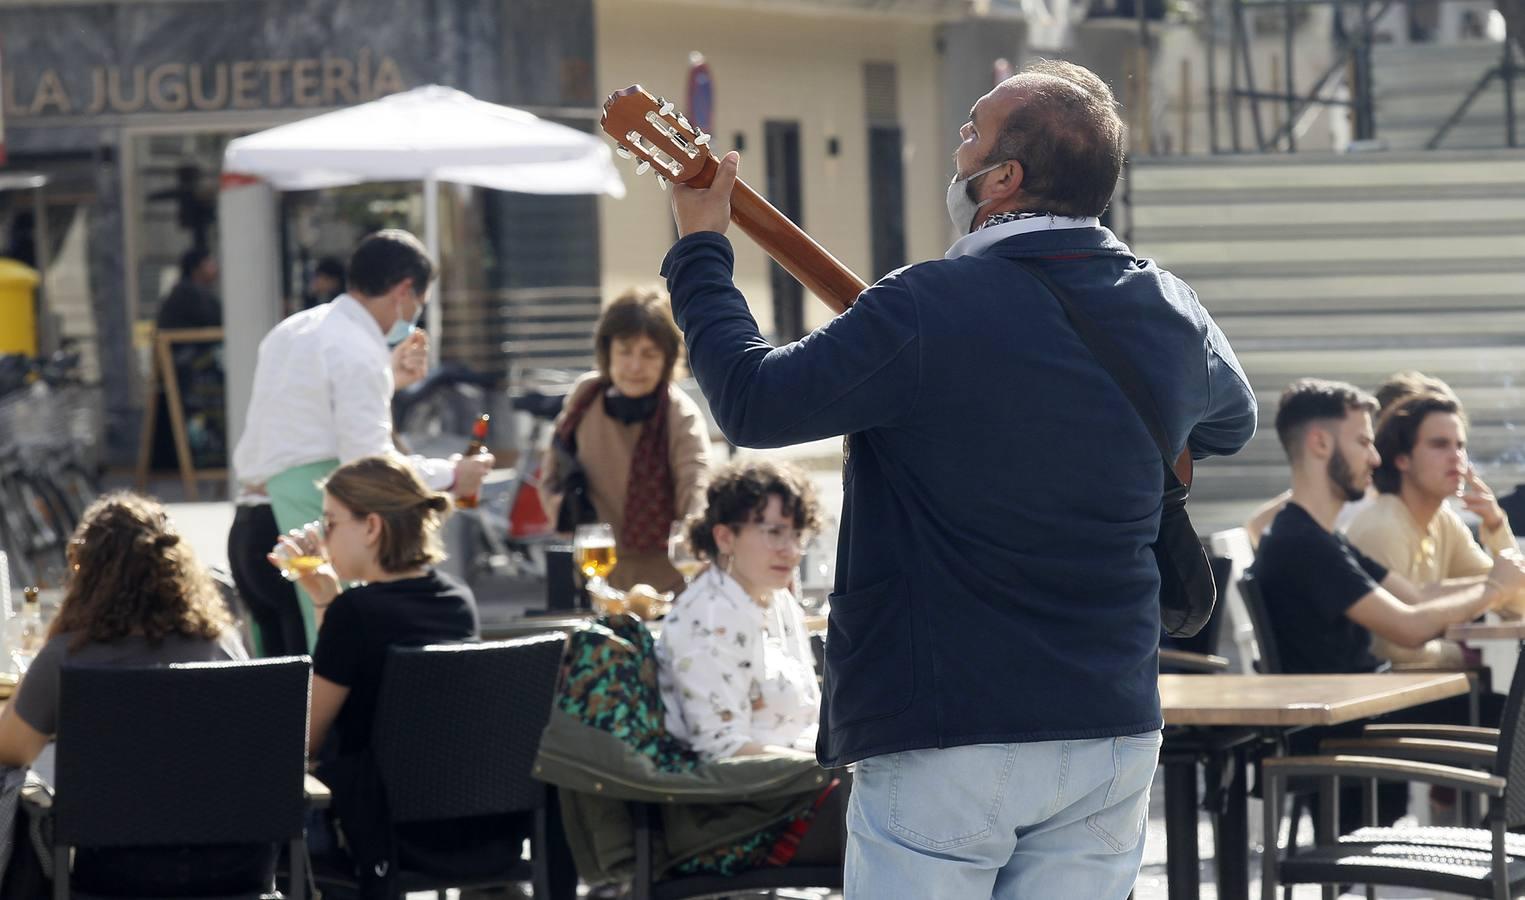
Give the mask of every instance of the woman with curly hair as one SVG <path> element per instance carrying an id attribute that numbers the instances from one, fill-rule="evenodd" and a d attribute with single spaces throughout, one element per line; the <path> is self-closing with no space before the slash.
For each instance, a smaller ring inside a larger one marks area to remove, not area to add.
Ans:
<path id="1" fill-rule="evenodd" d="M 22 766 L 31 764 L 56 732 L 60 669 L 65 664 L 136 666 L 248 658 L 221 595 L 158 501 L 128 492 L 116 492 L 98 499 L 87 509 L 68 546 L 72 576 L 46 642 L 28 668 L 12 702 L 0 714 L 0 764 Z"/>
<path id="2" fill-rule="evenodd" d="M 72 573 L 46 642 L 27 669 L 14 698 L 0 714 L 0 765 L 31 766 L 57 732 L 61 667 L 71 665 L 139 667 L 181 663 L 248 659 L 220 593 L 157 500 L 121 491 L 99 498 L 86 510 L 68 546 Z M 276 862 L 273 844 L 154 848 L 94 848 L 75 851 L 72 879 L 75 889 L 132 896 L 228 895 L 270 880 Z M 31 854 L 12 855 L 5 890 L 30 894 L 14 885 L 39 869 Z"/>
<path id="3" fill-rule="evenodd" d="M 689 537 L 697 554 L 711 562 L 678 597 L 664 621 L 656 649 L 668 732 L 690 744 L 704 759 L 711 760 L 813 745 L 821 698 L 802 610 L 791 588 L 807 541 L 819 526 L 818 504 L 807 478 L 797 470 L 766 462 L 735 463 L 718 472 L 707 488 L 707 509 L 689 523 Z"/>

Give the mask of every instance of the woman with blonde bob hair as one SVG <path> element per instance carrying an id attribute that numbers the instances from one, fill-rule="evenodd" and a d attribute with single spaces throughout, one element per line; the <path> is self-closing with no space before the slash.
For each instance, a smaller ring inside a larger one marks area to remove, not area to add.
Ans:
<path id="1" fill-rule="evenodd" d="M 573 388 L 557 421 L 541 480 L 542 499 L 559 532 L 572 532 L 577 525 L 602 522 L 614 527 L 618 561 L 608 580 L 617 589 L 644 582 L 662 590 L 680 590 L 684 581 L 668 560 L 667 545 L 671 525 L 700 508 L 710 457 L 707 419 L 698 405 L 673 382 L 681 354 L 682 337 L 671 316 L 667 294 L 655 289 L 630 289 L 609 304 L 602 312 L 593 337 L 598 370 L 584 375 Z"/>
<path id="2" fill-rule="evenodd" d="M 315 650 L 309 738 L 310 751 L 316 754 L 333 726 L 338 728 L 338 756 L 348 756 L 367 750 L 387 651 L 393 645 L 413 645 L 477 639 L 478 625 L 474 598 L 467 587 L 432 567 L 444 558 L 436 532 L 453 505 L 449 495 L 429 489 L 404 459 L 378 454 L 341 465 L 322 484 L 322 525 L 280 539 L 289 553 L 324 556 L 326 564 L 297 581 L 312 597 L 319 627 Z M 282 565 L 280 554 L 272 553 L 271 564 Z"/>
<path id="3" fill-rule="evenodd" d="M 361 896 L 373 896 L 372 872 L 389 857 L 389 840 L 415 854 L 465 847 L 495 835 L 507 845 L 522 839 L 520 822 L 494 822 L 487 828 L 446 823 L 398 826 L 389 834 L 384 824 L 384 798 L 368 753 L 389 648 L 477 640 L 479 632 L 475 601 L 469 588 L 433 567 L 444 557 L 436 534 L 453 505 L 449 495 L 428 489 L 405 459 L 379 454 L 341 465 L 321 484 L 323 521 L 281 538 L 284 553 L 323 556 L 327 562 L 298 581 L 313 599 L 319 626 L 314 655 L 308 752 L 321 761 L 315 775 L 332 790 L 333 804 L 320 821 L 309 821 L 308 842 L 315 856 L 335 853 L 334 819 L 343 833 L 348 859 L 362 883 Z M 271 563 L 281 565 L 281 553 L 272 553 Z M 332 729 L 338 740 L 326 741 Z"/>

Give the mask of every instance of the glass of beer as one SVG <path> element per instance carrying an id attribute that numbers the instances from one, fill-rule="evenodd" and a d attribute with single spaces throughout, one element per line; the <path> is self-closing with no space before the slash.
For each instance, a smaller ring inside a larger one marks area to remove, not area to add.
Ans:
<path id="1" fill-rule="evenodd" d="M 601 583 L 614 567 L 617 561 L 616 546 L 612 526 L 605 523 L 578 526 L 574 534 L 573 549 L 574 564 L 590 583 L 596 580 Z"/>
<path id="2" fill-rule="evenodd" d="M 683 576 L 685 583 L 691 582 L 704 565 L 694 551 L 685 521 L 678 521 L 671 526 L 668 542 L 669 559 L 676 570 Z"/>
<path id="3" fill-rule="evenodd" d="M 293 529 L 288 535 L 289 540 L 280 541 L 273 549 L 272 554 L 278 561 L 280 574 L 289 581 L 295 581 L 315 571 L 327 562 L 322 547 L 322 522 L 312 522 L 300 529 Z"/>

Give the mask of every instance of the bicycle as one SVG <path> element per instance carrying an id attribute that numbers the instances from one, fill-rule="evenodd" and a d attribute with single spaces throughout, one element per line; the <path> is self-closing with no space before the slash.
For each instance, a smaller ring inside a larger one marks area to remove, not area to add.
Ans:
<path id="1" fill-rule="evenodd" d="M 61 586 L 67 571 L 67 543 L 84 510 L 100 493 L 98 481 L 89 472 L 81 447 L 93 446 L 93 422 L 97 419 L 95 390 L 78 378 L 79 353 L 63 351 L 43 360 L 17 356 L 0 357 L 0 548 L 8 552 L 12 585 Z"/>

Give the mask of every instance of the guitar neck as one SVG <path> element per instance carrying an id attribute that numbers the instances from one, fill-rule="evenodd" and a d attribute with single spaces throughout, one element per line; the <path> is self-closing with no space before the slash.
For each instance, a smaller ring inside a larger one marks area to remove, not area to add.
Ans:
<path id="1" fill-rule="evenodd" d="M 731 219 L 774 260 L 837 314 L 844 312 L 869 285 L 773 206 L 760 194 L 738 177 L 731 195 Z M 708 189 L 719 166 L 712 158 L 690 183 L 694 187 Z"/>
<path id="2" fill-rule="evenodd" d="M 742 180 L 738 179 L 731 197 L 732 220 L 770 256 L 836 313 L 844 312 L 868 285 Z"/>

